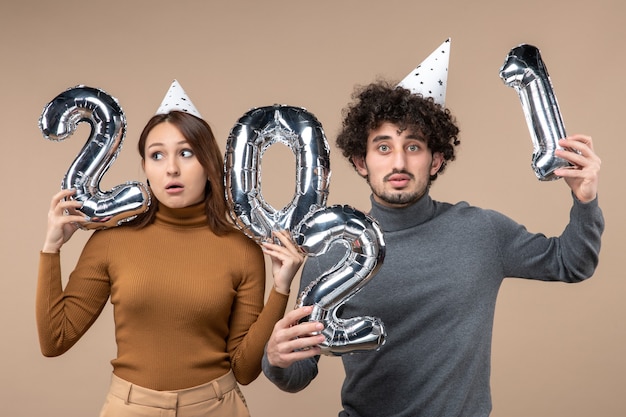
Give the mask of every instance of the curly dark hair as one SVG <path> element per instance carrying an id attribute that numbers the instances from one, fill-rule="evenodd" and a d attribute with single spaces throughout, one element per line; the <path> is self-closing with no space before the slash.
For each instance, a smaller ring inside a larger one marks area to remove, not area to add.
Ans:
<path id="1" fill-rule="evenodd" d="M 368 136 L 371 131 L 376 129 L 386 122 L 393 123 L 401 130 L 409 129 L 419 132 L 427 138 L 427 144 L 432 153 L 438 152 L 443 155 L 444 162 L 438 172 L 431 176 L 430 181 L 435 180 L 438 174 L 443 172 L 447 162 L 455 159 L 455 148 L 460 142 L 458 138 L 459 129 L 454 118 L 448 109 L 434 102 L 433 98 L 412 93 L 407 89 L 395 85 L 388 81 L 380 80 L 365 86 L 357 87 L 351 98 L 355 100 L 343 110 L 343 118 L 342 127 L 336 141 L 337 147 L 342 150 L 343 155 L 354 165 L 353 158 L 364 158 L 366 154 Z"/>

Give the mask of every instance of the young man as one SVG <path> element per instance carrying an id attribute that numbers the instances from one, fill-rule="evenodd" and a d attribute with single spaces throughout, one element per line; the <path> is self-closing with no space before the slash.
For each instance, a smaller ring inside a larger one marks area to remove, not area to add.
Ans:
<path id="1" fill-rule="evenodd" d="M 483 417 L 489 415 L 491 408 L 490 383 L 490 357 L 493 319 L 497 293 L 505 276 L 547 281 L 578 282 L 591 276 L 596 268 L 604 222 L 597 200 L 597 191 L 600 162 L 589 136 L 574 135 L 561 140 L 557 156 L 570 162 L 573 167 L 556 170 L 571 189 L 573 200 L 569 223 L 559 238 L 532 233 L 503 214 L 471 206 L 464 202 L 452 204 L 431 200 L 429 186 L 455 156 L 458 131 L 450 112 L 432 100 L 380 81 L 355 93 L 356 100 L 347 110 L 337 145 L 371 187 L 371 216 L 377 219 L 385 234 L 386 258 L 376 277 L 344 305 L 342 317 L 366 315 L 378 317 L 384 322 L 388 333 L 386 342 L 379 350 L 342 356 L 346 376 L 342 390 L 342 410 L 338 416 Z M 266 348 L 263 367 L 266 376 L 281 389 L 292 392 L 303 389 L 316 376 L 320 350 L 317 346 L 325 337 L 314 334 L 322 325 L 314 322 L 296 323 L 311 312 L 311 307 L 302 307 L 288 313 L 276 326 Z M 330 266 L 325 256 L 309 258 L 302 271 L 301 290 Z"/>

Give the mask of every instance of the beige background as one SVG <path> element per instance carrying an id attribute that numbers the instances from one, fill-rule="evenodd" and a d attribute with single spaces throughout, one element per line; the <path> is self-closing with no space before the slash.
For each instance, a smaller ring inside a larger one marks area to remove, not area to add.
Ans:
<path id="1" fill-rule="evenodd" d="M 155 110 L 173 78 L 177 78 L 214 129 L 223 150 L 230 127 L 247 109 L 278 103 L 305 107 L 319 118 L 332 145 L 342 110 L 354 86 L 382 75 L 399 81 L 446 38 L 452 37 L 447 103 L 458 119 L 462 131 L 459 158 L 433 186 L 434 198 L 454 202 L 461 200 L 504 212 L 534 231 L 558 235 L 567 221 L 570 198 L 565 182 L 540 183 L 529 168 L 532 145 L 516 93 L 499 80 L 498 70 L 510 48 L 522 43 L 537 44 L 548 67 L 568 132 L 590 133 L 603 162 L 600 196 L 607 223 L 599 267 L 593 279 L 578 285 L 550 284 L 507 279 L 500 293 L 494 332 L 492 385 L 495 417 L 550 416 L 577 417 L 626 415 L 626 348 L 623 264 L 623 155 L 626 147 L 622 133 L 625 87 L 623 79 L 626 6 L 619 0 L 528 0 L 523 2 L 483 1 L 359 1 L 355 0 L 281 1 L 107 1 L 3 1 L 0 7 L 0 117 L 4 152 L 1 166 L 4 189 L 1 209 L 3 277 L 0 281 L 0 381 L 1 415 L 9 417 L 58 416 L 96 416 L 101 406 L 111 371 L 109 361 L 115 354 L 111 313 L 109 306 L 86 336 L 64 356 L 52 359 L 40 356 L 34 319 L 34 300 L 38 252 L 44 237 L 49 200 L 87 135 L 84 129 L 62 144 L 43 140 L 36 123 L 45 104 L 63 90 L 81 83 L 104 89 L 119 100 L 129 121 L 126 147 L 101 183 L 104 189 L 128 180 L 144 180 L 135 148 L 139 131 Z M 339 358 L 322 358 L 319 378 L 304 392 L 294 395 L 280 392 L 263 377 L 244 388 L 253 416 L 336 416 L 343 373 Z M 287 148 L 272 147 L 264 160 L 265 197 L 278 208 L 290 200 L 293 187 L 293 163 L 276 162 L 293 158 Z M 330 204 L 344 203 L 368 210 L 368 188 L 333 147 Z M 89 232 L 79 232 L 63 251 L 65 273 L 70 271 Z"/>

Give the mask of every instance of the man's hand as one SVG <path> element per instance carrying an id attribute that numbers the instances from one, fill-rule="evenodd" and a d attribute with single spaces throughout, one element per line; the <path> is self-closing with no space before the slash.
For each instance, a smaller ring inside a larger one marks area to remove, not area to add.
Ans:
<path id="1" fill-rule="evenodd" d="M 267 358 L 270 364 L 277 367 L 286 368 L 295 362 L 307 358 L 319 355 L 321 351 L 318 345 L 324 341 L 326 337 L 318 333 L 325 327 L 319 322 L 310 322 L 298 323 L 299 320 L 312 313 L 312 306 L 305 306 L 291 311 L 275 324 L 274 329 L 267 345 Z"/>
<path id="2" fill-rule="evenodd" d="M 592 137 L 583 135 L 573 135 L 559 140 L 559 144 L 564 150 L 556 149 L 555 155 L 570 162 L 574 166 L 555 170 L 554 174 L 564 178 L 564 179 L 578 200 L 584 203 L 590 202 L 596 198 L 597 194 L 601 159 L 594 153 Z"/>

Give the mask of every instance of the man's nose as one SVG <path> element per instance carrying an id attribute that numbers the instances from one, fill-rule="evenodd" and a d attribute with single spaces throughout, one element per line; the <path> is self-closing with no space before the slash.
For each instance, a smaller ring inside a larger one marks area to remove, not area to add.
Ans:
<path id="1" fill-rule="evenodd" d="M 392 157 L 393 159 L 393 168 L 399 170 L 404 170 L 406 167 L 406 154 L 403 148 L 398 150 L 395 150 Z"/>

